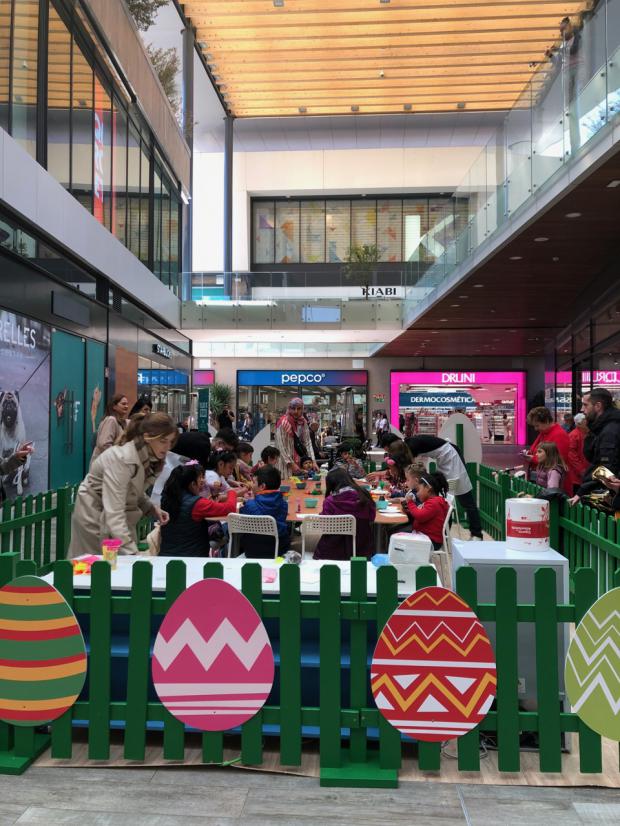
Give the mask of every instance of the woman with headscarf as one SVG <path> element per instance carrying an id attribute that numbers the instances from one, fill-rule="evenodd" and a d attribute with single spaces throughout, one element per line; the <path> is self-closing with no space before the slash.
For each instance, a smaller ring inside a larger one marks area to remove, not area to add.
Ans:
<path id="1" fill-rule="evenodd" d="M 283 481 L 301 471 L 301 459 L 306 456 L 312 459 L 315 469 L 318 469 L 316 462 L 307 421 L 303 415 L 304 404 L 301 398 L 296 397 L 290 400 L 287 411 L 277 422 L 275 434 L 275 446 L 280 450 L 280 456 L 278 460 L 278 465 Z"/>

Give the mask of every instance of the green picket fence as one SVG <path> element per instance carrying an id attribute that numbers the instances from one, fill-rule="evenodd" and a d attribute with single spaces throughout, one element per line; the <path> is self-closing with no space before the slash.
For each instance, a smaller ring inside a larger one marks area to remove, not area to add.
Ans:
<path id="1" fill-rule="evenodd" d="M 51 491 L 5 501 L 1 507 L 0 536 L 0 554 L 17 552 L 21 559 L 34 561 L 38 571 L 46 572 L 54 561 L 65 558 L 70 539 L 70 522 L 74 501 L 78 486 L 74 485 Z"/>
<path id="2" fill-rule="evenodd" d="M 369 598 L 366 587 L 366 560 L 354 559 L 351 564 L 351 595 L 342 597 L 339 567 L 327 565 L 321 569 L 319 599 L 300 596 L 300 568 L 287 564 L 280 569 L 280 595 L 262 594 L 261 567 L 249 562 L 242 569 L 242 590 L 263 619 L 274 621 L 279 631 L 279 705 L 267 705 L 241 728 L 239 760 L 242 764 L 260 766 L 263 761 L 264 726 L 276 726 L 281 765 L 300 766 L 302 757 L 302 726 L 318 729 L 322 785 L 397 786 L 404 742 L 367 698 L 370 678 L 369 639 L 380 631 L 398 604 L 396 570 L 388 565 L 377 572 L 377 595 Z M 158 701 L 148 697 L 152 619 L 163 616 L 186 587 L 186 564 L 178 559 L 167 564 L 165 591 L 152 591 L 152 565 L 146 560 L 133 565 L 131 592 L 111 592 L 111 568 L 103 562 L 94 564 L 90 592 L 74 591 L 71 565 L 65 561 L 54 563 L 54 583 L 78 615 L 89 617 L 89 694 L 51 725 L 49 736 L 34 729 L 0 724 L 0 771 L 20 772 L 51 741 L 51 757 L 70 760 L 73 750 L 73 721 L 88 725 L 88 757 L 103 762 L 110 758 L 111 724 L 122 724 L 125 759 L 144 761 L 148 723 L 161 724 L 164 759 L 183 762 L 187 748 L 185 728 Z M 584 568 L 575 573 L 574 598 L 570 604 L 556 605 L 555 571 L 546 567 L 535 573 L 535 604 L 518 604 L 515 569 L 502 568 L 497 571 L 495 604 L 478 604 L 476 573 L 469 567 L 457 572 L 456 589 L 483 621 L 494 621 L 501 644 L 496 650 L 498 679 L 496 704 L 478 727 L 458 740 L 458 769 L 469 772 L 480 771 L 481 733 L 490 734 L 497 740 L 499 771 L 518 772 L 521 764 L 520 736 L 527 732 L 535 733 L 539 743 L 539 765 L 541 772 L 562 772 L 562 735 L 576 733 L 581 772 L 588 774 L 602 771 L 601 738 L 563 707 L 559 695 L 559 675 L 548 664 L 558 662 L 558 624 L 578 623 L 597 597 L 596 571 Z M 518 632 L 521 623 L 534 623 L 536 649 L 527 654 L 535 659 L 537 675 L 537 711 L 520 709 L 518 691 Z M 302 704 L 303 621 L 318 621 L 319 691 L 318 706 Z M 126 691 L 121 701 L 111 697 L 112 660 L 111 643 L 112 617 L 128 617 Z M 0 555 L 0 586 L 17 574 L 35 573 L 34 561 L 17 561 L 17 554 Z M 223 763 L 224 735 L 220 733 L 202 734 L 202 762 Z M 440 771 L 440 743 L 418 743 L 416 754 L 422 771 Z M 419 570 L 418 587 L 437 584 L 434 567 Z M 222 564 L 208 561 L 203 576 L 222 578 Z M 341 703 L 344 668 L 350 670 L 347 695 Z"/>
<path id="3" fill-rule="evenodd" d="M 581 567 L 593 568 L 596 578 L 598 596 L 612 588 L 617 572 L 620 568 L 620 521 L 591 507 L 579 504 L 571 508 L 566 501 L 559 502 L 555 500 L 550 503 L 550 543 L 553 548 L 568 558 L 571 577 Z M 505 540 L 505 501 L 522 493 L 534 495 L 540 490 L 535 484 L 480 464 L 477 475 L 478 491 L 483 528 L 495 539 Z"/>

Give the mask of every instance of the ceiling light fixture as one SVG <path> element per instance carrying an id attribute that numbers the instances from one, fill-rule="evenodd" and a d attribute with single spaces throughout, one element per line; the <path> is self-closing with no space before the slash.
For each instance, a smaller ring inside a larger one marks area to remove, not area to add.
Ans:
<path id="1" fill-rule="evenodd" d="M 485 284 L 479 283 L 473 285 L 474 288 L 483 288 Z"/>
<path id="2" fill-rule="evenodd" d="M 301 106 L 297 109 L 300 114 L 304 114 L 307 112 L 307 108 L 305 106 Z"/>
<path id="3" fill-rule="evenodd" d="M 582 213 L 578 212 L 570 212 L 565 215 L 566 218 L 571 219 L 577 218 L 581 217 Z"/>
<path id="4" fill-rule="evenodd" d="M 456 108 L 459 110 L 464 110 L 466 107 L 466 102 L 459 102 L 456 104 Z"/>
<path id="5" fill-rule="evenodd" d="M 468 298 L 468 296 L 466 295 L 459 295 L 458 297 L 459 299 L 463 299 L 463 300 Z"/>
<path id="6" fill-rule="evenodd" d="M 442 318 L 438 320 L 441 322 L 446 322 L 449 320 L 446 318 Z"/>
<path id="7" fill-rule="evenodd" d="M 516 255 L 514 256 L 510 256 L 510 260 L 515 261 L 522 260 L 523 256 Z"/>
<path id="8" fill-rule="evenodd" d="M 403 106 L 404 111 L 412 111 L 412 104 L 410 103 L 404 103 Z"/>
<path id="9" fill-rule="evenodd" d="M 450 306 L 453 308 L 457 308 L 460 307 L 460 304 L 451 304 Z"/>
<path id="10" fill-rule="evenodd" d="M 357 105 L 353 105 L 349 108 L 351 108 L 351 112 L 359 112 L 359 106 Z"/>
<path id="11" fill-rule="evenodd" d="M 284 0 L 273 0 L 273 6 L 277 8 L 280 8 L 284 6 Z"/>
<path id="12" fill-rule="evenodd" d="M 559 262 L 560 258 L 558 256 L 554 256 L 553 258 L 552 256 L 552 261 L 555 262 Z"/>
<path id="13" fill-rule="evenodd" d="M 540 243 L 545 242 L 546 242 L 550 239 L 549 238 L 544 236 L 542 236 L 534 238 L 534 242 Z"/>
<path id="14" fill-rule="evenodd" d="M 614 179 L 607 184 L 607 188 L 615 188 L 619 186 L 620 186 L 620 179 Z"/>

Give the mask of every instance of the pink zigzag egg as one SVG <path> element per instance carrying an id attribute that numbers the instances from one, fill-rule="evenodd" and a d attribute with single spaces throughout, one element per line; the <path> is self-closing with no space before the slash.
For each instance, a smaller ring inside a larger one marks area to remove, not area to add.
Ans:
<path id="1" fill-rule="evenodd" d="M 378 709 L 388 722 L 408 737 L 424 741 L 442 741 L 458 737 L 468 732 L 483 720 L 493 701 L 496 691 L 496 669 L 494 653 L 485 630 L 468 604 L 449 589 L 438 587 L 428 587 L 415 592 L 400 605 L 388 620 L 378 640 L 371 666 L 371 689 Z"/>
<path id="2" fill-rule="evenodd" d="M 207 579 L 195 583 L 178 597 L 165 616 L 155 641 L 152 660 L 152 672 L 155 689 L 162 703 L 172 715 L 189 726 L 205 731 L 223 731 L 240 725 L 254 716 L 266 702 L 273 684 L 275 666 L 272 649 L 264 624 L 247 598 L 231 585 L 219 579 Z"/>

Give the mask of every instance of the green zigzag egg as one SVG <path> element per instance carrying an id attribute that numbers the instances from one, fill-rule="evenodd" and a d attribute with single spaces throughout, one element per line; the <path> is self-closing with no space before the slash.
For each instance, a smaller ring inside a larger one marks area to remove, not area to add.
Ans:
<path id="1" fill-rule="evenodd" d="M 79 625 L 71 609 L 58 590 L 39 577 L 22 575 L 0 589 L 0 719 L 18 726 L 42 725 L 59 717 L 71 707 L 83 688 L 87 667 L 86 649 Z"/>
<path id="2" fill-rule="evenodd" d="M 565 668 L 565 682 L 568 697 L 575 713 L 592 729 L 599 734 L 613 740 L 620 741 L 620 588 L 616 588 L 604 595 L 592 605 L 581 621 L 569 646 Z"/>

